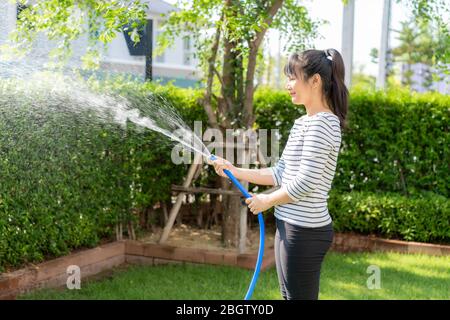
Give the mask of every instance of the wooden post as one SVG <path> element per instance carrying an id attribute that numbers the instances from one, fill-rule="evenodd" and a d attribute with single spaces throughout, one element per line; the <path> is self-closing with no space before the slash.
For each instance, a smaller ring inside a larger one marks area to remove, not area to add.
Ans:
<path id="1" fill-rule="evenodd" d="M 246 204 L 245 204 L 241 206 L 240 214 L 239 233 L 239 239 L 238 252 L 241 254 L 246 252 L 247 229 L 247 222 L 248 208 Z M 244 168 L 248 168 L 249 166 L 249 151 L 245 146 L 246 146 L 245 141 L 245 134 L 244 136 L 244 147 L 243 154 L 244 160 L 242 166 Z M 246 181 L 241 181 L 241 183 L 246 190 L 248 190 L 249 183 Z"/>
<path id="2" fill-rule="evenodd" d="M 167 223 L 164 228 L 160 239 L 158 243 L 164 243 L 167 239 L 173 226 L 174 222 L 179 211 L 185 194 L 186 193 L 180 192 L 177 197 L 176 201 L 171 210 L 169 216 Z M 201 161 L 202 153 L 196 153 L 194 158 L 194 162 L 190 166 L 187 176 L 182 186 L 186 188 L 190 185 L 195 173 L 196 173 L 198 166 L 201 166 Z"/>
<path id="3" fill-rule="evenodd" d="M 265 161 L 264 157 L 261 152 L 260 148 L 258 148 L 258 156 L 259 162 L 261 165 L 261 167 L 265 167 L 263 168 L 267 167 L 267 163 Z"/>

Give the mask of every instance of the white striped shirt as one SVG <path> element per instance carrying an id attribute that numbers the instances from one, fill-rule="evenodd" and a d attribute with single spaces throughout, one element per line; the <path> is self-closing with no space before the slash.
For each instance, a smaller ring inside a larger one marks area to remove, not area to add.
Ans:
<path id="1" fill-rule="evenodd" d="M 270 168 L 276 186 L 281 186 L 293 201 L 289 203 L 275 206 L 275 217 L 292 224 L 304 227 L 319 227 L 327 225 L 332 221 L 328 211 L 327 204 L 328 195 L 335 173 L 338 155 L 341 143 L 341 134 L 339 118 L 334 114 L 327 112 L 320 112 L 311 116 L 305 115 L 295 120 L 294 125 L 291 129 L 287 143 L 280 159 L 275 166 Z"/>

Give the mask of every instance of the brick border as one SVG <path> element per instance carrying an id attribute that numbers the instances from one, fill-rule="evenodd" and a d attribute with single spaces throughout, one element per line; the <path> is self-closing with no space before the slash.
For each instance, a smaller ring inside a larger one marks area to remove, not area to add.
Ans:
<path id="1" fill-rule="evenodd" d="M 359 252 L 364 251 L 368 252 L 381 251 L 389 251 L 403 253 L 414 253 L 430 255 L 450 255 L 450 245 L 443 245 L 395 240 L 391 240 L 380 238 L 373 236 L 366 236 L 344 233 L 336 233 L 334 239 L 332 250 L 340 252 Z"/>
<path id="2" fill-rule="evenodd" d="M 103 271 L 122 264 L 125 262 L 124 256 L 125 244 L 124 240 L 111 243 L 58 258 L 49 261 L 12 272 L 0 274 L 0 299 L 14 299 L 20 293 L 39 288 L 61 287 L 65 285 L 67 280 L 67 267 L 71 265 L 75 265 L 79 266 L 83 276 L 91 276 Z"/>
<path id="3" fill-rule="evenodd" d="M 0 274 L 0 299 L 14 299 L 18 294 L 39 288 L 63 287 L 66 283 L 67 277 L 66 271 L 68 266 L 73 265 L 80 266 L 82 277 L 89 277 L 125 263 L 137 264 L 156 265 L 172 263 L 194 263 L 235 266 L 248 269 L 253 269 L 257 258 L 257 254 L 241 254 L 203 249 L 186 248 L 167 245 L 144 243 L 138 241 L 124 240 L 103 245 L 95 248 L 82 251 L 9 273 Z M 337 233 L 331 249 L 338 252 L 370 251 L 389 251 L 405 253 L 418 253 L 432 255 L 450 255 L 450 245 L 442 245 L 381 239 L 376 237 Z M 265 270 L 275 264 L 274 249 L 272 244 L 266 248 L 261 270 Z"/>

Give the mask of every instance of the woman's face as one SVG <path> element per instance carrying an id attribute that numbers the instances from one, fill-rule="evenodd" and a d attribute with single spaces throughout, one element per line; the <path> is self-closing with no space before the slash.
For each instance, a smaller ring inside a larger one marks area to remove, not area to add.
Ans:
<path id="1" fill-rule="evenodd" d="M 304 81 L 302 77 L 298 79 L 293 76 L 289 76 L 287 81 L 286 88 L 291 96 L 292 102 L 297 105 L 308 105 L 312 95 L 312 90 L 313 88 L 310 81 Z"/>

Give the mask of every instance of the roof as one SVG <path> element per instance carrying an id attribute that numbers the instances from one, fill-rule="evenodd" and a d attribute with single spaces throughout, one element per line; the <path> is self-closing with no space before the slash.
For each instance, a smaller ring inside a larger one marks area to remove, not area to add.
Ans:
<path id="1" fill-rule="evenodd" d="M 176 7 L 164 1 L 160 0 L 145 0 L 144 2 L 148 4 L 150 14 L 151 13 L 162 14 L 166 14 L 172 11 L 176 11 L 180 10 Z"/>

